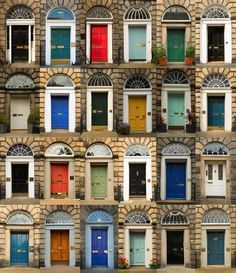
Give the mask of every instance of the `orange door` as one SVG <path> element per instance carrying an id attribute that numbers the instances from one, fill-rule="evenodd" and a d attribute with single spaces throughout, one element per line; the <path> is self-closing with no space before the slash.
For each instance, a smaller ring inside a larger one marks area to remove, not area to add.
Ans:
<path id="1" fill-rule="evenodd" d="M 94 62 L 107 62 L 108 60 L 108 42 L 107 29 L 107 25 L 92 25 L 91 28 L 91 61 Z"/>
<path id="2" fill-rule="evenodd" d="M 68 193 L 68 164 L 51 164 L 51 194 L 62 195 L 67 195 Z"/>
<path id="3" fill-rule="evenodd" d="M 146 96 L 130 96 L 129 99 L 129 123 L 132 131 L 145 131 L 146 129 Z"/>
<path id="4" fill-rule="evenodd" d="M 54 263 L 69 263 L 69 231 L 65 230 L 52 230 L 51 233 L 51 262 Z"/>

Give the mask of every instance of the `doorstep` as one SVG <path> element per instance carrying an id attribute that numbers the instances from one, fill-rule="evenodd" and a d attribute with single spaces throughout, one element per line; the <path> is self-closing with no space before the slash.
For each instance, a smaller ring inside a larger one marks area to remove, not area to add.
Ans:
<path id="1" fill-rule="evenodd" d="M 155 273 L 158 271 L 155 269 L 139 268 L 130 268 L 128 269 L 119 269 L 119 273 L 127 273 L 125 272 L 130 273 L 140 273 L 138 272 L 142 273 L 140 272 L 144 273 L 147 272 L 151 273 Z"/>

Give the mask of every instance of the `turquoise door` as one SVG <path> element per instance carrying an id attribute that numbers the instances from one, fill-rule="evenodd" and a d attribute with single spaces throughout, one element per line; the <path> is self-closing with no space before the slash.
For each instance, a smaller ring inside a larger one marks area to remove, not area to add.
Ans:
<path id="1" fill-rule="evenodd" d="M 51 60 L 53 64 L 69 64 L 70 62 L 70 28 L 52 28 L 51 31 Z"/>
<path id="2" fill-rule="evenodd" d="M 185 122 L 185 118 L 184 113 L 185 109 L 184 104 L 184 94 L 176 94 L 172 93 L 168 95 L 168 126 L 184 126 Z"/>
<path id="3" fill-rule="evenodd" d="M 208 265 L 224 265 L 224 249 L 225 249 L 224 245 L 225 245 L 224 241 L 225 233 L 223 232 L 208 232 L 207 235 L 207 253 L 208 253 L 207 257 L 208 261 Z"/>
<path id="4" fill-rule="evenodd" d="M 130 265 L 133 266 L 144 266 L 145 264 L 145 233 L 131 233 L 130 236 Z"/>
<path id="5" fill-rule="evenodd" d="M 146 26 L 129 26 L 129 60 L 140 61 L 146 60 Z"/>
<path id="6" fill-rule="evenodd" d="M 183 29 L 168 29 L 167 34 L 167 48 L 168 60 L 171 62 L 183 62 L 185 58 L 185 45 L 184 47 L 185 41 L 185 30 Z"/>
<path id="7" fill-rule="evenodd" d="M 224 129 L 224 115 L 225 109 L 224 104 L 224 97 L 222 96 L 214 96 L 216 97 L 209 96 L 208 99 L 208 127 L 210 127 L 209 129 L 211 129 L 211 127 L 221 129 Z"/>

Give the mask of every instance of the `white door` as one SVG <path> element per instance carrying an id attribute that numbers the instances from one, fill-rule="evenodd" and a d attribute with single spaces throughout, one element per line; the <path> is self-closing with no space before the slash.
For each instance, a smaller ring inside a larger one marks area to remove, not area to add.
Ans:
<path id="1" fill-rule="evenodd" d="M 27 96 L 12 96 L 11 99 L 11 128 L 12 130 L 27 129 L 27 121 L 30 111 L 30 104 L 29 97 Z"/>
<path id="2" fill-rule="evenodd" d="M 206 175 L 206 196 L 225 196 L 226 194 L 226 166 L 224 162 L 210 162 L 206 164 L 205 177 Z"/>

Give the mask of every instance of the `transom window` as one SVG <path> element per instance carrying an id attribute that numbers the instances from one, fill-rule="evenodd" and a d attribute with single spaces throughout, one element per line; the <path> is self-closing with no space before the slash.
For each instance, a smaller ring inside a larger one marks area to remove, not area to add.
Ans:
<path id="1" fill-rule="evenodd" d="M 163 217 L 162 222 L 163 225 L 167 225 L 182 224 L 189 224 L 189 222 L 187 218 L 184 214 L 180 212 L 171 211 Z"/>
<path id="2" fill-rule="evenodd" d="M 15 74 L 8 79 L 6 83 L 6 88 L 9 89 L 31 89 L 35 88 L 35 86 L 34 82 L 29 76 L 22 74 Z"/>
<path id="3" fill-rule="evenodd" d="M 60 75 L 56 75 L 52 77 L 48 80 L 47 87 L 74 87 L 74 85 L 70 78 L 66 77 L 68 76 Z"/>
<path id="4" fill-rule="evenodd" d="M 205 155 L 214 155 L 212 156 L 219 155 L 229 155 L 229 153 L 228 149 L 224 144 L 217 142 L 212 142 L 208 144 L 204 147 L 203 152 L 202 154 Z"/>
<path id="5" fill-rule="evenodd" d="M 175 21 L 182 22 L 189 22 L 191 21 L 190 17 L 188 13 L 183 7 L 179 6 L 170 6 L 165 12 L 162 19 L 163 22 L 177 22 Z"/>
<path id="6" fill-rule="evenodd" d="M 179 155 L 187 155 L 187 156 L 191 154 L 191 152 L 189 148 L 185 145 L 181 143 L 172 143 L 167 145 L 163 148 L 162 153 L 162 155 L 169 155 L 167 156 L 172 155 L 172 156 Z"/>
<path id="7" fill-rule="evenodd" d="M 32 151 L 27 145 L 23 144 L 16 144 L 12 146 L 11 146 L 7 152 L 7 156 L 33 156 L 33 152 Z"/>
<path id="8" fill-rule="evenodd" d="M 112 86 L 112 82 L 111 80 L 106 74 L 102 73 L 97 73 L 93 75 L 89 78 L 87 85 L 89 87 L 110 87 Z"/>
<path id="9" fill-rule="evenodd" d="M 228 13 L 224 8 L 220 6 L 214 5 L 215 6 L 211 6 L 206 9 L 203 14 L 202 18 L 216 19 L 217 18 L 228 18 L 230 17 Z"/>
<path id="10" fill-rule="evenodd" d="M 150 224 L 151 222 L 151 220 L 149 216 L 146 212 L 142 211 L 135 211 L 130 213 L 126 216 L 125 221 L 125 223 L 128 224 Z"/>
<path id="11" fill-rule="evenodd" d="M 113 17 L 111 13 L 106 7 L 102 6 L 94 6 L 96 7 L 92 7 L 87 13 L 86 18 L 89 19 L 112 19 Z"/>
<path id="12" fill-rule="evenodd" d="M 86 153 L 86 157 L 112 157 L 112 153 L 111 151 L 106 145 L 102 144 L 95 144 L 91 145 L 87 150 Z"/>
<path id="13" fill-rule="evenodd" d="M 9 217 L 6 222 L 6 224 L 11 225 L 32 225 L 34 222 L 31 216 L 26 213 L 22 211 L 17 211 L 19 212 L 16 212 L 9 216 Z"/>
<path id="14" fill-rule="evenodd" d="M 129 146 L 126 152 L 125 156 L 133 157 L 136 156 L 150 156 L 150 154 L 146 146 L 140 145 L 133 145 Z"/>
<path id="15" fill-rule="evenodd" d="M 144 7 L 137 6 L 130 8 L 125 14 L 124 19 L 129 20 L 150 20 L 151 18 L 150 14 Z"/>
<path id="16" fill-rule="evenodd" d="M 13 6 L 8 12 L 6 18 L 8 20 L 25 20 L 34 19 L 34 16 L 31 10 L 27 6 L 21 5 L 16 5 L 18 6 Z"/>
<path id="17" fill-rule="evenodd" d="M 44 155 L 48 157 L 53 156 L 57 156 L 55 157 L 62 156 L 60 157 L 70 156 L 70 157 L 74 155 L 74 154 L 72 150 L 69 146 L 64 143 L 57 143 L 50 145 L 47 149 Z"/>
<path id="18" fill-rule="evenodd" d="M 48 15 L 47 19 L 50 20 L 74 20 L 74 16 L 72 12 L 65 8 L 56 8 L 52 10 L 51 10 Z"/>
<path id="19" fill-rule="evenodd" d="M 188 84 L 189 86 L 189 82 L 188 78 L 184 72 L 180 70 L 172 70 L 168 72 L 165 76 L 163 80 L 163 84 Z"/>
<path id="20" fill-rule="evenodd" d="M 146 77 L 142 75 L 136 74 L 137 75 L 133 75 L 126 81 L 125 85 L 125 89 L 151 89 L 151 85 L 149 81 Z"/>
<path id="21" fill-rule="evenodd" d="M 231 84 L 228 78 L 227 79 L 224 75 L 216 74 L 210 74 L 212 75 L 208 75 L 204 80 L 202 84 L 202 87 L 207 88 L 227 88 L 227 89 L 231 87 Z"/>
<path id="22" fill-rule="evenodd" d="M 204 215 L 202 222 L 204 224 L 228 224 L 230 223 L 229 218 L 226 214 L 226 213 L 222 211 L 217 209 L 212 209 L 214 210 L 210 210 L 207 214 Z"/>
<path id="23" fill-rule="evenodd" d="M 100 210 L 99 210 L 92 212 L 88 217 L 86 221 L 87 224 L 98 224 L 111 223 L 113 222 L 112 218 L 109 214 L 104 211 Z"/>
<path id="24" fill-rule="evenodd" d="M 73 219 L 67 212 L 61 211 L 56 211 L 49 215 L 47 219 L 46 220 L 46 224 L 72 224 L 74 223 Z"/>

